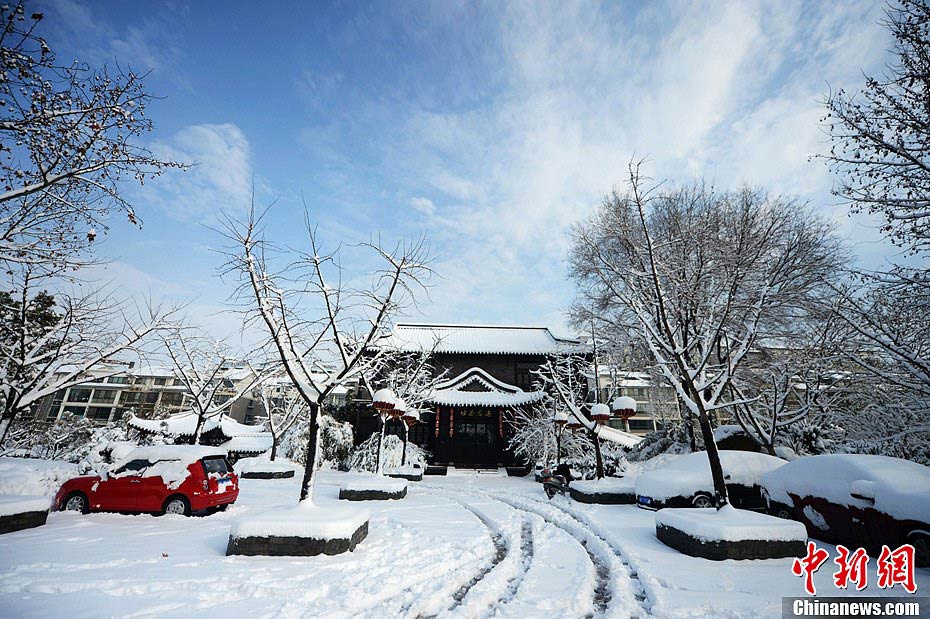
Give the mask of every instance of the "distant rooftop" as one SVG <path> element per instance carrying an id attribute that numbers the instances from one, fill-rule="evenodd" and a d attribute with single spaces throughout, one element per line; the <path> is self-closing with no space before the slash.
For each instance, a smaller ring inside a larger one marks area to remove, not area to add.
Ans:
<path id="1" fill-rule="evenodd" d="M 438 353 L 543 355 L 569 351 L 581 345 L 580 340 L 555 336 L 546 327 L 486 325 L 400 323 L 396 325 L 392 333 L 379 341 L 379 347 L 415 352 L 434 350 Z"/>

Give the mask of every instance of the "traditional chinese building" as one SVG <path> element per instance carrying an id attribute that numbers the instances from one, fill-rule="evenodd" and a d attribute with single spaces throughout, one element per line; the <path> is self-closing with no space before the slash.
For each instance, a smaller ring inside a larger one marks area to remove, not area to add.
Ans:
<path id="1" fill-rule="evenodd" d="M 556 337 L 545 327 L 429 324 L 398 324 L 390 335 L 380 342 L 379 346 L 412 353 L 430 352 L 432 366 L 439 372 L 445 372 L 445 379 L 436 385 L 429 398 L 429 410 L 411 431 L 410 438 L 431 453 L 431 464 L 473 468 L 493 468 L 517 464 L 507 445 L 512 430 L 507 413 L 515 407 L 529 406 L 542 400 L 544 393 L 534 390 L 535 372 L 548 356 L 575 351 L 582 345 L 578 340 Z"/>

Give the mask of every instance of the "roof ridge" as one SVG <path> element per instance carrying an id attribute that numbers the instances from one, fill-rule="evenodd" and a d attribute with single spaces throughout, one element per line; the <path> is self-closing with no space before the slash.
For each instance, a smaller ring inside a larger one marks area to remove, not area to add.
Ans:
<path id="1" fill-rule="evenodd" d="M 395 328 L 405 327 L 426 328 L 470 328 L 493 329 L 514 329 L 537 330 L 547 331 L 551 334 L 550 328 L 543 326 L 519 325 L 506 325 L 455 323 L 432 323 L 400 322 L 395 324 Z"/>

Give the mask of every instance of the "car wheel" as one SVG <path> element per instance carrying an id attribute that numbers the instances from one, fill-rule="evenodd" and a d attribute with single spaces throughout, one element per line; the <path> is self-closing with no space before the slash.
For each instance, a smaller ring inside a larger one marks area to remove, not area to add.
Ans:
<path id="1" fill-rule="evenodd" d="M 793 520 L 793 512 L 788 508 L 783 506 L 779 506 L 773 510 L 772 515 L 782 519 L 789 520 Z"/>
<path id="2" fill-rule="evenodd" d="M 920 531 L 912 532 L 906 540 L 915 548 L 915 561 L 918 567 L 930 567 L 930 533 Z"/>
<path id="3" fill-rule="evenodd" d="M 217 507 L 217 511 L 224 512 L 222 511 L 226 511 L 230 504 L 224 504 Z"/>
<path id="4" fill-rule="evenodd" d="M 89 502 L 86 496 L 82 493 L 78 492 L 74 492 L 67 497 L 63 503 L 62 510 L 65 511 L 77 511 L 83 514 L 89 513 Z"/>
<path id="5" fill-rule="evenodd" d="M 692 505 L 697 508 L 710 508 L 714 507 L 713 501 L 708 495 L 702 494 L 697 494 L 692 501 Z"/>
<path id="6" fill-rule="evenodd" d="M 166 501 L 163 510 L 163 514 L 174 514 L 188 516 L 190 515 L 190 505 L 186 498 L 182 496 L 173 496 Z"/>

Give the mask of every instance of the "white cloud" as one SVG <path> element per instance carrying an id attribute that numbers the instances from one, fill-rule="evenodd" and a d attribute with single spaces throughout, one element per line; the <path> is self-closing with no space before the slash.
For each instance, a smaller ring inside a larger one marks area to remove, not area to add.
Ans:
<path id="1" fill-rule="evenodd" d="M 204 124 L 189 126 L 177 132 L 169 139 L 157 142 L 151 148 L 160 157 L 192 165 L 185 171 L 170 170 L 146 186 L 144 198 L 147 204 L 156 204 L 171 217 L 186 221 L 211 221 L 219 212 L 236 213 L 248 208 L 251 199 L 253 176 L 249 143 L 242 131 L 234 124 Z"/>
<path id="2" fill-rule="evenodd" d="M 436 206 L 431 199 L 423 197 L 415 197 L 410 200 L 411 207 L 418 212 L 429 217 L 434 217 L 436 210 Z"/>

